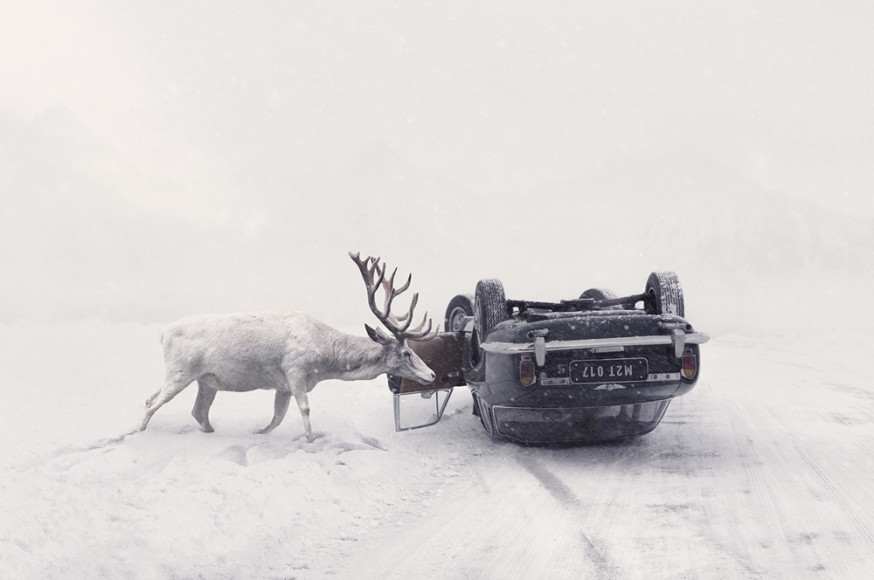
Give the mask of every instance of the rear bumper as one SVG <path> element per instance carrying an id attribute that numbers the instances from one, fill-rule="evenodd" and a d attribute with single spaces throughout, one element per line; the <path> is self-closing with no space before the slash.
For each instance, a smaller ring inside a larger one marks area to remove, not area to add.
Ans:
<path id="1" fill-rule="evenodd" d="M 686 344 L 703 344 L 709 341 L 710 337 L 706 333 L 697 332 L 682 335 L 683 339 L 677 339 L 681 335 L 658 335 L 566 340 L 544 341 L 543 346 L 546 352 L 585 349 L 626 347 L 645 346 L 671 345 L 681 340 Z M 499 354 L 509 354 L 534 353 L 537 346 L 537 339 L 529 342 L 514 343 L 506 342 L 484 342 L 480 347 L 487 352 Z"/>
<path id="2" fill-rule="evenodd" d="M 612 440 L 638 436 L 650 432 L 658 425 L 670 403 L 669 399 L 641 403 L 593 407 L 573 407 L 551 408 L 516 407 L 497 405 L 490 408 L 495 432 L 504 437 L 526 443 L 576 443 Z"/>

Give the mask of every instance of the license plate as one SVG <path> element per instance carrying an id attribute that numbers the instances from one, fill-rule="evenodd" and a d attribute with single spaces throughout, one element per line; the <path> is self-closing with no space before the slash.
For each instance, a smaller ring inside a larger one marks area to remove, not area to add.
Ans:
<path id="1" fill-rule="evenodd" d="M 644 358 L 630 358 L 624 359 L 578 360 L 570 362 L 569 371 L 571 382 L 576 383 L 600 383 L 611 382 L 615 383 L 645 381 L 648 377 L 648 361 Z"/>

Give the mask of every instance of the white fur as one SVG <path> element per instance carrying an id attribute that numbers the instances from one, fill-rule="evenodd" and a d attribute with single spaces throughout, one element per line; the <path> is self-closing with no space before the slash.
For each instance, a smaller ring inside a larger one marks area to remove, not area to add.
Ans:
<path id="1" fill-rule="evenodd" d="M 308 441 L 313 441 L 307 394 L 319 382 L 327 379 L 368 380 L 387 372 L 424 383 L 432 382 L 435 376 L 425 363 L 402 342 L 378 330 L 367 328 L 370 338 L 353 336 L 338 331 L 302 312 L 261 312 L 224 315 L 203 315 L 187 317 L 170 324 L 163 332 L 162 339 L 166 373 L 163 387 L 148 400 L 140 430 L 144 430 L 155 411 L 193 382 L 198 381 L 198 395 L 192 413 L 204 430 L 211 432 L 208 413 L 217 391 L 249 391 L 257 389 L 271 389 L 276 391 L 273 421 L 259 432 L 268 433 L 278 426 L 286 414 L 291 397 L 295 398 L 301 412 Z"/>

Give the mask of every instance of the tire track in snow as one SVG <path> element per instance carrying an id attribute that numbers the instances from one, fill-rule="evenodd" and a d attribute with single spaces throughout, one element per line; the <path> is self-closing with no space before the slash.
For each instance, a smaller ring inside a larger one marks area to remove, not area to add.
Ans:
<path id="1" fill-rule="evenodd" d="M 546 469 L 535 459 L 527 455 L 516 455 L 517 462 L 539 481 L 550 495 L 560 504 L 564 507 L 569 508 L 577 508 L 582 504 L 570 488 L 551 472 Z"/>
<path id="2" fill-rule="evenodd" d="M 770 557 L 771 562 L 781 561 L 783 566 L 803 566 L 810 572 L 829 570 L 836 577 L 851 577 L 847 564 L 853 565 L 854 558 L 848 557 L 849 543 L 841 542 L 829 532 L 834 520 L 833 516 L 824 514 L 823 507 L 814 494 L 807 492 L 801 483 L 805 467 L 813 472 L 813 478 L 822 483 L 823 488 L 842 511 L 850 514 L 851 510 L 846 507 L 846 494 L 832 484 L 829 476 L 802 449 L 799 441 L 810 441 L 808 431 L 799 431 L 796 423 L 788 420 L 784 411 L 767 392 L 754 392 L 744 405 L 729 400 L 727 408 L 731 409 L 735 448 L 741 454 L 737 457 L 745 471 L 750 491 L 759 509 L 757 523 L 764 523 L 766 527 L 758 530 L 759 535 L 769 530 L 774 539 L 763 538 L 768 544 L 767 552 L 777 552 Z M 760 563 L 765 559 L 766 553 L 761 551 L 762 546 L 757 546 L 753 560 Z M 866 528 L 863 532 L 867 545 L 872 545 L 870 532 Z M 848 520 L 861 523 L 853 515 Z"/>
<path id="3" fill-rule="evenodd" d="M 452 466 L 470 473 L 470 478 L 453 478 L 451 488 L 445 488 L 441 475 L 446 465 L 433 465 L 421 480 L 421 487 L 443 488 L 446 492 L 419 511 L 397 519 L 392 519 L 365 536 L 348 552 L 335 572 L 338 577 L 354 576 L 362 579 L 425 578 L 439 572 L 439 577 L 496 579 L 517 577 L 534 578 L 548 576 L 555 579 L 598 578 L 614 578 L 618 575 L 592 541 L 581 533 L 576 509 L 582 505 L 566 485 L 539 464 L 532 468 L 553 485 L 548 491 L 538 477 L 517 467 L 513 445 L 499 445 L 499 455 L 476 454 L 476 460 L 465 458 Z M 300 578 L 311 578 L 304 572 Z M 567 506 L 577 506 L 572 512 Z"/>
<path id="4" fill-rule="evenodd" d="M 526 453 L 516 455 L 517 462 L 540 482 L 544 488 L 561 507 L 574 511 L 580 511 L 583 504 L 570 488 L 554 474 L 542 466 L 536 459 Z M 581 532 L 581 546 L 596 570 L 598 578 L 619 578 L 621 575 L 617 567 L 611 563 L 607 556 L 598 549 L 585 532 Z"/>
<path id="5" fill-rule="evenodd" d="M 619 578 L 622 576 L 617 569 L 609 563 L 609 562 L 601 553 L 585 533 L 582 533 L 583 547 L 587 554 L 594 562 L 598 573 L 597 578 Z"/>
<path id="6" fill-rule="evenodd" d="M 809 446 L 814 439 L 810 439 L 808 432 L 796 433 L 792 425 L 772 406 L 765 406 L 763 412 L 767 412 L 772 424 L 779 426 L 780 430 L 789 435 L 786 447 L 788 452 L 789 443 L 803 464 L 796 464 L 795 471 L 807 468 L 812 475 L 813 480 L 818 481 L 830 500 L 834 502 L 847 523 L 855 529 L 864 545 L 860 548 L 852 549 L 849 542 L 837 541 L 821 542 L 823 551 L 831 556 L 831 561 L 843 577 L 848 573 L 843 563 L 863 558 L 863 554 L 870 554 L 874 543 L 874 534 L 860 514 L 860 507 L 866 514 L 871 512 L 871 499 L 843 479 L 839 470 L 826 468 L 802 447 Z M 856 399 L 863 395 L 862 402 L 871 398 L 871 392 L 854 389 L 848 393 Z M 819 522 L 817 529 L 823 528 L 825 521 L 815 509 L 809 509 L 809 516 Z M 854 412 L 866 417 L 870 416 L 860 404 L 853 408 Z M 787 458 L 783 458 L 786 472 L 792 471 L 791 462 Z M 839 414 L 845 427 L 851 427 L 854 423 L 845 419 L 843 414 Z M 795 381 L 795 386 L 800 388 L 807 383 Z M 827 405 L 823 411 L 829 412 L 835 409 Z M 816 414 L 819 418 L 823 415 L 822 411 Z M 848 558 L 847 550 L 852 556 Z"/>
<path id="7" fill-rule="evenodd" d="M 748 432 L 742 432 L 736 422 L 731 422 L 731 431 L 737 456 L 729 461 L 741 469 L 748 487 L 748 492 L 754 499 L 754 503 L 760 510 L 754 519 L 758 525 L 763 524 L 767 530 L 780 530 L 784 536 L 788 536 L 786 519 L 778 507 L 762 467 L 766 462 L 758 457 L 755 443 Z M 730 557 L 749 574 L 759 576 L 764 572 L 755 564 L 765 558 L 768 547 L 751 542 L 746 545 L 746 553 L 737 545 L 729 545 L 710 537 L 710 542 L 725 554 Z"/>
<path id="8" fill-rule="evenodd" d="M 864 539 L 868 546 L 869 552 L 874 546 L 874 535 L 862 519 L 860 519 L 856 511 L 845 499 L 846 489 L 843 485 L 840 489 L 817 463 L 801 449 L 797 441 L 793 441 L 794 448 L 800 457 L 822 483 L 844 512 L 847 517 L 853 524 Z M 853 505 L 859 505 L 861 501 L 854 501 Z"/>

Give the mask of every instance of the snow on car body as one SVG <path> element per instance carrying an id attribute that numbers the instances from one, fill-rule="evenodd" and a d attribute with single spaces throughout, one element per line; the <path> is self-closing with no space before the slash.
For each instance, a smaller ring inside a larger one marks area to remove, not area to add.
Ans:
<path id="1" fill-rule="evenodd" d="M 507 299 L 499 280 L 480 280 L 474 296 L 458 294 L 447 307 L 444 332 L 432 341 L 410 345 L 437 374 L 438 383 L 425 387 L 408 380 L 389 379 L 396 396 L 396 426 L 401 429 L 399 398 L 405 394 L 441 392 L 466 383 L 473 394 L 474 410 L 491 436 L 532 443 L 567 443 L 616 439 L 646 434 L 658 425 L 673 398 L 689 392 L 697 381 L 700 365 L 700 346 L 710 338 L 694 329 L 684 317 L 683 293 L 675 273 L 660 272 L 650 275 L 643 293 L 619 298 L 609 290 L 589 289 L 576 299 L 554 303 Z M 439 398 L 433 424 L 443 413 Z"/>

